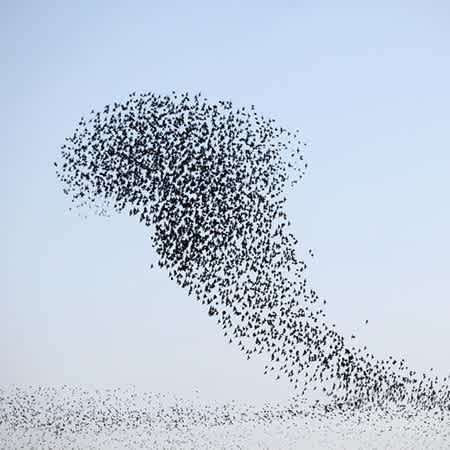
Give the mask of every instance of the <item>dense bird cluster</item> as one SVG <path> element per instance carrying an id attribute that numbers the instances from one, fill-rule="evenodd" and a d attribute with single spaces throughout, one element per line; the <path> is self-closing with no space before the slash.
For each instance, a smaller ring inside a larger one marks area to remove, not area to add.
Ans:
<path id="1" fill-rule="evenodd" d="M 305 274 L 306 264 L 298 256 L 298 242 L 292 233 L 286 211 L 285 188 L 301 180 L 307 166 L 303 154 L 304 144 L 297 133 L 278 126 L 276 122 L 257 113 L 254 108 L 237 108 L 227 101 L 211 104 L 200 95 L 178 94 L 163 95 L 132 93 L 124 103 L 115 103 L 80 120 L 78 127 L 62 148 L 62 161 L 56 164 L 58 176 L 75 206 L 95 206 L 100 213 L 111 209 L 134 216 L 150 228 L 159 266 L 167 271 L 170 277 L 205 306 L 207 313 L 215 319 L 229 341 L 238 345 L 247 358 L 259 353 L 268 361 L 264 372 L 287 377 L 302 394 L 311 388 L 330 398 L 334 409 L 344 404 L 359 408 L 366 404 L 378 409 L 389 403 L 414 405 L 415 410 L 450 410 L 450 391 L 447 381 L 411 370 L 403 360 L 377 358 L 366 350 L 354 347 L 326 320 L 325 303 L 308 284 Z"/>
<path id="2" fill-rule="evenodd" d="M 447 449 L 450 441 L 450 417 L 437 410 L 417 412 L 397 405 L 378 415 L 369 409 L 362 408 L 355 412 L 351 406 L 343 406 L 332 411 L 322 404 L 302 401 L 296 397 L 285 403 L 266 403 L 257 407 L 236 402 L 220 403 L 201 400 L 197 395 L 193 398 L 179 398 L 172 395 L 147 393 L 132 387 L 119 389 L 99 389 L 66 385 L 58 387 L 41 386 L 0 390 L 0 448 L 7 450 L 39 448 L 75 449 L 173 448 L 184 449 L 249 448 L 254 449 L 337 448 L 436 449 Z"/>

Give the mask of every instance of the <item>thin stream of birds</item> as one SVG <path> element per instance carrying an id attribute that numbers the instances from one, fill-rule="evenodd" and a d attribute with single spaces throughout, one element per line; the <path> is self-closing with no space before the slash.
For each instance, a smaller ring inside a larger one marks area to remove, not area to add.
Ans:
<path id="1" fill-rule="evenodd" d="M 205 402 L 197 396 L 193 398 L 180 398 L 167 394 L 142 392 L 133 387 L 106 389 L 63 385 L 0 389 L 0 448 L 13 450 L 34 448 L 83 449 L 166 448 L 187 449 L 235 448 L 270 449 L 325 448 L 330 449 L 354 448 L 417 449 L 447 449 L 450 437 L 450 416 L 434 411 L 416 411 L 410 407 L 392 404 L 382 411 L 365 406 L 355 411 L 351 405 L 344 405 L 333 410 L 318 402 L 310 402 L 296 396 L 287 402 L 265 403 L 258 407 L 237 402 Z"/>

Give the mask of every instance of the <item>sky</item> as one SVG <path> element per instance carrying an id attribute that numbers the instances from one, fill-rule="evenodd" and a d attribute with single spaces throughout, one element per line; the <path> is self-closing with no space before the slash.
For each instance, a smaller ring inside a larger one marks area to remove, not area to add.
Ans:
<path id="1" fill-rule="evenodd" d="M 288 383 L 264 376 L 262 361 L 248 360 L 223 337 L 220 329 L 203 308 L 170 281 L 163 271 L 148 269 L 155 259 L 148 230 L 131 218 L 121 215 L 80 217 L 72 211 L 53 170 L 65 137 L 71 135 L 80 117 L 111 102 L 124 100 L 130 92 L 201 92 L 211 101 L 225 99 L 242 106 L 254 104 L 257 110 L 288 128 L 300 129 L 307 146 L 308 173 L 288 198 L 288 213 L 300 243 L 299 255 L 312 247 L 315 259 L 308 258 L 310 284 L 327 302 L 327 315 L 345 335 L 356 334 L 358 345 L 365 345 L 379 357 L 404 357 L 412 367 L 422 370 L 433 367 L 439 375 L 450 373 L 450 281 L 448 256 L 450 252 L 450 152 L 449 118 L 450 112 L 450 7 L 447 1 L 308 2 L 292 1 L 251 1 L 36 2 L 2 1 L 0 5 L 0 53 L 2 61 L 0 123 L 2 138 L 0 173 L 0 256 L 0 385 L 73 384 L 108 386 L 135 385 L 144 390 L 188 396 L 198 390 L 202 396 L 214 399 L 277 400 L 293 393 Z"/>

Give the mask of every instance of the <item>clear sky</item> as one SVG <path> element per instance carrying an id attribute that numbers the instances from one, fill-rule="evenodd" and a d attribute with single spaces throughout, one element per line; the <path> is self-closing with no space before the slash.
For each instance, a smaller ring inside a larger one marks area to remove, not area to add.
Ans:
<path id="1" fill-rule="evenodd" d="M 311 284 L 328 303 L 328 315 L 344 333 L 353 333 L 380 358 L 391 354 L 406 358 L 413 368 L 434 367 L 438 374 L 450 372 L 450 175 L 450 7 L 447 1 L 362 1 L 251 1 L 36 2 L 2 1 L 0 7 L 1 96 L 0 123 L 2 137 L 0 173 L 0 384 L 86 384 L 99 386 L 133 384 L 147 390 L 191 394 L 195 389 L 210 398 L 274 399 L 289 395 L 289 385 L 263 376 L 263 363 L 246 360 L 236 347 L 229 346 L 207 311 L 167 279 L 165 272 L 148 270 L 154 258 L 147 229 L 128 216 L 82 218 L 71 212 L 56 178 L 53 163 L 66 136 L 71 135 L 79 118 L 91 110 L 125 98 L 130 91 L 200 91 L 212 101 L 228 98 L 239 105 L 255 104 L 258 111 L 302 132 L 308 146 L 309 170 L 304 180 L 289 196 L 289 211 L 302 251 L 313 247 L 316 257 L 309 261 Z"/>

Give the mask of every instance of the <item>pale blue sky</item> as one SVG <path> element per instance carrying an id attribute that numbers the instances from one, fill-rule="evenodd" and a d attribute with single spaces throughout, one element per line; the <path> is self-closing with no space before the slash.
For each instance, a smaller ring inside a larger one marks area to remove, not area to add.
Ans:
<path id="1" fill-rule="evenodd" d="M 0 123 L 3 139 L 0 175 L 2 218 L 0 225 L 0 384 L 73 383 L 104 385 L 136 384 L 150 391 L 171 391 L 182 395 L 199 388 L 203 395 L 218 398 L 280 398 L 290 392 L 287 384 L 263 377 L 262 363 L 248 360 L 225 340 L 204 309 L 167 280 L 165 273 L 147 269 L 153 258 L 147 230 L 128 217 L 82 219 L 69 211 L 52 166 L 65 137 L 71 133 L 81 115 L 112 101 L 124 99 L 131 91 L 202 91 L 210 100 L 229 99 L 240 105 L 256 104 L 258 110 L 291 128 L 300 128 L 307 143 L 310 166 L 305 180 L 290 195 L 289 211 L 301 244 L 316 251 L 309 271 L 314 288 L 329 302 L 328 316 L 346 333 L 354 333 L 380 357 L 392 354 L 406 357 L 414 368 L 435 367 L 440 374 L 450 372 L 450 262 L 450 211 L 448 206 L 450 194 L 450 7 L 447 1 L 309 2 L 293 1 L 267 2 L 152 2 L 36 2 L 2 1 L 0 8 L 0 46 L 2 65 Z"/>

